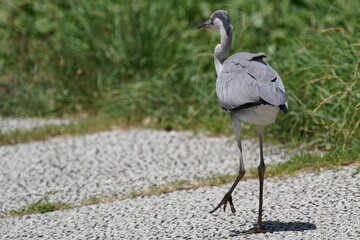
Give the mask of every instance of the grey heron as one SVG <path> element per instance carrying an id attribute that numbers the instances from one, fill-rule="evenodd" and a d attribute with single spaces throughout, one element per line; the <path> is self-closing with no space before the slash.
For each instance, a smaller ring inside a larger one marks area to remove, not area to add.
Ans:
<path id="1" fill-rule="evenodd" d="M 228 192 L 225 195 L 221 201 L 210 213 L 214 212 L 223 206 L 224 212 L 228 202 L 232 212 L 235 213 L 235 210 L 232 199 L 232 194 L 238 183 L 245 174 L 245 169 L 244 165 L 240 135 L 240 126 L 241 120 L 255 124 L 258 130 L 260 153 L 260 163 L 258 167 L 259 181 L 259 208 L 257 224 L 254 228 L 243 233 L 261 233 L 265 232 L 262 223 L 263 187 L 264 180 L 265 166 L 263 155 L 263 132 L 264 126 L 274 122 L 279 111 L 288 112 L 288 105 L 284 86 L 278 73 L 265 62 L 266 55 L 263 53 L 254 53 L 240 52 L 228 57 L 228 53 L 230 49 L 232 41 L 232 27 L 228 13 L 223 10 L 217 10 L 211 15 L 209 20 L 198 26 L 198 29 L 206 29 L 220 33 L 221 39 L 220 44 L 216 45 L 214 53 L 214 62 L 217 75 L 216 86 L 216 91 L 219 103 L 222 109 L 230 113 L 231 118 L 238 147 L 240 151 L 238 176 Z"/>

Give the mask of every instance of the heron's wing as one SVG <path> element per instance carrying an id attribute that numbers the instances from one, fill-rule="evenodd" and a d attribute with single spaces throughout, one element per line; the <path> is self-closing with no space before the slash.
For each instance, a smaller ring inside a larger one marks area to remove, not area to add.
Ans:
<path id="1" fill-rule="evenodd" d="M 218 77 L 216 85 L 217 94 L 221 107 L 227 110 L 237 108 L 243 105 L 250 106 L 264 103 L 268 103 L 275 106 L 287 105 L 286 101 L 285 89 L 280 77 L 262 58 L 266 57 L 264 53 L 258 53 L 254 54 L 248 53 L 237 53 L 228 58 L 223 64 L 223 68 Z"/>

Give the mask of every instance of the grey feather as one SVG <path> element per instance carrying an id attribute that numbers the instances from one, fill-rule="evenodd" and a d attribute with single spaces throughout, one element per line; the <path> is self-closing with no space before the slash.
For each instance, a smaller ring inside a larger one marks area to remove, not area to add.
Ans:
<path id="1" fill-rule="evenodd" d="M 276 106 L 286 104 L 286 100 L 285 89 L 279 75 L 262 59 L 267 56 L 263 53 L 257 53 L 253 54 L 244 52 L 240 52 L 231 56 L 223 63 L 223 67 L 217 79 L 216 86 L 216 91 L 221 107 L 227 110 L 233 109 L 245 104 L 254 103 L 261 101 L 261 99 L 270 104 Z"/>
<path id="2" fill-rule="evenodd" d="M 225 209 L 228 202 L 232 212 L 235 213 L 231 194 L 245 173 L 240 135 L 240 122 L 243 121 L 249 122 L 257 125 L 259 135 L 260 157 L 260 164 L 258 168 L 260 184 L 259 211 L 258 220 L 256 226 L 245 233 L 264 233 L 262 222 L 263 188 L 265 165 L 263 154 L 263 143 L 262 139 L 264 126 L 275 122 L 277 114 L 281 110 L 286 113 L 288 111 L 285 90 L 280 77 L 263 59 L 266 57 L 264 53 L 257 53 L 253 54 L 244 52 L 237 53 L 227 58 L 232 41 L 232 30 L 228 14 L 222 10 L 214 12 L 208 21 L 199 26 L 198 29 L 206 29 L 220 33 L 221 39 L 220 44 L 217 44 L 214 51 L 214 60 L 216 72 L 218 77 L 216 83 L 216 91 L 219 102 L 222 108 L 226 111 L 230 113 L 240 154 L 239 174 L 235 181 L 222 200 L 210 213 L 212 213 L 222 207 Z"/>

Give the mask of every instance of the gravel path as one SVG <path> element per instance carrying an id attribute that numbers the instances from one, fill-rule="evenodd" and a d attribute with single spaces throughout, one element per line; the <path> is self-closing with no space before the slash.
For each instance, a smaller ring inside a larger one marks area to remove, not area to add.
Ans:
<path id="1" fill-rule="evenodd" d="M 231 239 L 360 239 L 360 219 L 359 188 L 360 174 L 355 174 L 356 168 L 348 167 L 342 169 L 325 171 L 320 173 L 312 173 L 288 179 L 269 179 L 265 181 L 264 225 L 270 232 L 265 234 L 231 237 L 234 233 L 249 229 L 256 220 L 257 196 L 258 181 L 254 180 L 242 181 L 234 195 L 234 203 L 237 208 L 237 214 L 233 215 L 228 212 L 219 211 L 215 214 L 207 213 L 220 199 L 230 185 L 200 188 L 195 190 L 181 191 L 155 196 L 124 200 L 111 203 L 89 206 L 63 211 L 58 211 L 41 215 L 39 214 L 13 218 L 0 219 L 0 239 Z"/>
<path id="2" fill-rule="evenodd" d="M 137 190 L 143 190 L 155 185 L 160 185 L 179 180 L 192 180 L 217 174 L 236 173 L 238 166 L 238 150 L 233 138 L 197 136 L 189 132 L 173 132 L 133 129 L 110 131 L 78 137 L 60 138 L 37 142 L 0 147 L 1 166 L 0 171 L 0 215 L 10 210 L 16 210 L 37 201 L 50 191 L 49 200 L 54 202 L 71 203 L 78 203 L 95 196 L 107 196 L 120 195 Z M 245 153 L 246 167 L 257 166 L 259 161 L 258 146 L 256 139 L 243 142 Z M 267 147 L 266 158 L 266 163 L 277 163 L 286 160 L 284 152 L 272 151 Z"/>
<path id="3" fill-rule="evenodd" d="M 78 203 L 95 196 L 114 196 L 179 180 L 193 180 L 218 174 L 236 173 L 237 169 L 238 150 L 233 138 L 219 137 L 209 137 L 188 132 L 172 132 L 134 129 L 128 130 L 121 129 L 78 137 L 57 138 L 39 142 L 0 147 L 0 214 L 34 203 L 48 193 L 50 202 Z M 251 228 L 257 217 L 258 185 L 257 179 L 240 182 L 233 196 L 237 214 L 219 211 L 214 214 L 208 213 L 221 199 L 230 186 L 208 187 L 154 196 L 131 199 L 42 214 L 36 214 L 20 217 L 0 218 L 0 239 L 157 239 L 229 239 L 233 234 Z M 341 169 L 305 174 L 294 178 L 265 180 L 264 223 L 269 232 L 265 234 L 235 237 L 244 239 L 360 239 L 360 210 L 360 175 L 355 167 L 346 167 Z M 258 166 L 258 145 L 256 140 L 243 141 L 245 163 L 247 168 Z M 285 153 L 279 150 L 273 150 L 273 146 L 266 146 L 265 157 L 268 164 L 286 161 Z"/>
<path id="4" fill-rule="evenodd" d="M 66 125 L 70 123 L 70 121 L 65 119 L 51 119 L 29 118 L 1 118 L 0 116 L 0 133 L 7 133 L 19 130 L 20 131 L 26 131 L 34 129 L 43 127 L 47 125 Z"/>

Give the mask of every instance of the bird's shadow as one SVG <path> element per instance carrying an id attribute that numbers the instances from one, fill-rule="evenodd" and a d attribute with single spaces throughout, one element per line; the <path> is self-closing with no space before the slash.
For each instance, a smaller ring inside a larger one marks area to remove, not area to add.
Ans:
<path id="1" fill-rule="evenodd" d="M 281 232 L 284 231 L 301 231 L 314 230 L 316 229 L 316 225 L 312 223 L 306 222 L 288 222 L 268 221 L 264 221 L 263 223 L 263 227 L 267 233 Z M 244 234 L 249 231 L 246 231 L 232 230 L 230 236 L 235 236 Z M 255 223 L 254 226 L 255 228 Z"/>

